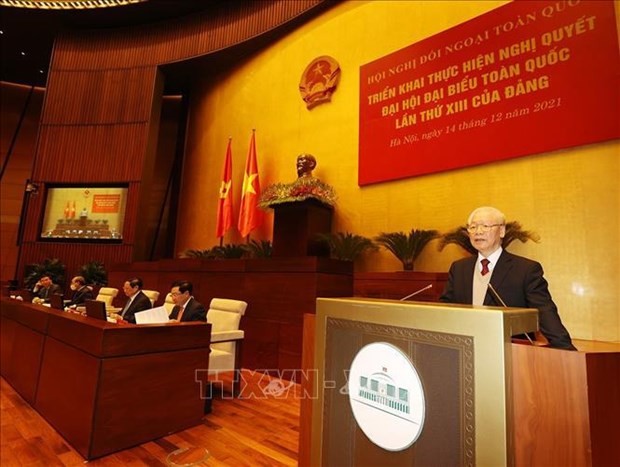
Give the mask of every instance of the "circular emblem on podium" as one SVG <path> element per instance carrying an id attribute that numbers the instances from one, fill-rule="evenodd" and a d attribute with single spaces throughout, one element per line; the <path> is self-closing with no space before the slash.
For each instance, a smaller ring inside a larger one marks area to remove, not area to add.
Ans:
<path id="1" fill-rule="evenodd" d="M 354 417 L 358 425 L 371 442 L 387 451 L 400 451 L 408 448 L 417 440 L 423 429 L 425 413 L 425 398 L 422 384 L 417 371 L 407 356 L 398 348 L 388 343 L 378 342 L 364 346 L 356 355 L 351 365 L 348 383 L 349 400 Z"/>

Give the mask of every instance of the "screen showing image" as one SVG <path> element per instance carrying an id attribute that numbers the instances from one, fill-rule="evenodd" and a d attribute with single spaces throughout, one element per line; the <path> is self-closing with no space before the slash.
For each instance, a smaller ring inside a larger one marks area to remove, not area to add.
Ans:
<path id="1" fill-rule="evenodd" d="M 128 187 L 50 187 L 47 191 L 45 213 L 41 230 L 41 239 L 59 240 L 64 239 L 82 239 L 88 241 L 118 241 L 122 240 L 123 225 Z"/>

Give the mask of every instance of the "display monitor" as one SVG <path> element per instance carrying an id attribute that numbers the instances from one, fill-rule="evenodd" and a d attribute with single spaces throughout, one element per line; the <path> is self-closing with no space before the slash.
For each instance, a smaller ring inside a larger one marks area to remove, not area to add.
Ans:
<path id="1" fill-rule="evenodd" d="M 100 185 L 96 186 L 53 185 L 47 187 L 44 214 L 41 225 L 40 234 L 40 240 L 59 241 L 110 242 L 122 242 L 126 202 L 128 190 L 127 186 Z"/>
<path id="2" fill-rule="evenodd" d="M 49 299 L 51 308 L 57 309 L 60 310 L 64 310 L 64 296 L 61 294 L 52 294 Z"/>
<path id="3" fill-rule="evenodd" d="M 107 320 L 107 316 L 105 302 L 101 301 L 93 300 L 86 300 L 85 304 L 86 310 L 86 315 L 93 318 L 106 321 Z"/>

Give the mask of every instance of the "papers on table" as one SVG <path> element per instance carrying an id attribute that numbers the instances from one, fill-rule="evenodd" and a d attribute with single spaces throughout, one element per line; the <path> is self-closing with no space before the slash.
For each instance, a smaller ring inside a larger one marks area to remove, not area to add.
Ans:
<path id="1" fill-rule="evenodd" d="M 156 324 L 165 323 L 169 322 L 168 313 L 164 306 L 158 307 L 135 313 L 136 324 Z"/>

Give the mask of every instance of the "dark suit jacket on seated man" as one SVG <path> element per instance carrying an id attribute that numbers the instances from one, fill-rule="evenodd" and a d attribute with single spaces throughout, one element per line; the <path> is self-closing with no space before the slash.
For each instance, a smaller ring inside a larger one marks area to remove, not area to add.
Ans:
<path id="1" fill-rule="evenodd" d="M 74 308 L 78 306 L 84 305 L 86 300 L 91 300 L 94 298 L 92 289 L 88 286 L 86 284 L 84 277 L 80 276 L 75 276 L 72 280 L 70 286 L 74 293 L 70 301 L 66 302 L 65 306 Z"/>
<path id="2" fill-rule="evenodd" d="M 191 282 L 185 281 L 180 281 L 173 283 L 170 294 L 175 305 L 168 318 L 173 321 L 183 322 L 194 321 L 206 321 L 206 316 L 207 312 L 204 306 L 200 303 L 192 296 L 193 286 Z"/>
<path id="3" fill-rule="evenodd" d="M 127 302 L 119 314 L 125 321 L 135 324 L 136 322 L 135 317 L 135 313 L 152 308 L 152 304 L 150 300 L 142 291 L 143 283 L 141 279 L 136 277 L 137 278 L 132 278 L 126 281 L 123 286 L 123 291 L 128 298 Z"/>
<path id="4" fill-rule="evenodd" d="M 60 286 L 56 284 L 54 284 L 50 276 L 46 275 L 42 275 L 32 290 L 33 294 L 33 302 L 42 303 L 49 303 L 50 295 L 57 294 L 61 294 L 62 290 Z"/>
<path id="5" fill-rule="evenodd" d="M 556 306 L 549 292 L 547 282 L 543 276 L 543 268 L 539 263 L 510 253 L 502 249 L 501 245 L 505 232 L 505 217 L 499 210 L 489 207 L 481 207 L 473 211 L 468 220 L 468 230 L 471 243 L 479 252 L 477 256 L 456 261 L 451 266 L 447 283 L 440 300 L 444 302 L 493 306 L 503 306 L 502 301 L 510 307 L 535 308 L 539 310 L 539 329 L 553 347 L 570 350 L 576 350 L 572 343 L 570 335 L 562 323 Z M 490 290 L 489 283 L 497 293 L 498 297 Z M 485 259 L 489 261 L 485 267 L 481 262 Z"/>

